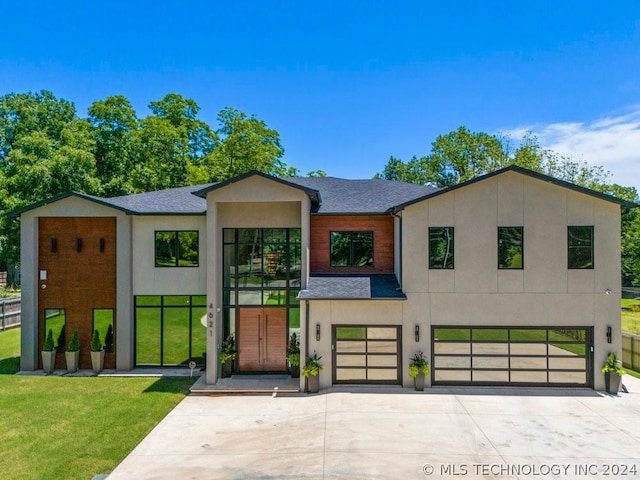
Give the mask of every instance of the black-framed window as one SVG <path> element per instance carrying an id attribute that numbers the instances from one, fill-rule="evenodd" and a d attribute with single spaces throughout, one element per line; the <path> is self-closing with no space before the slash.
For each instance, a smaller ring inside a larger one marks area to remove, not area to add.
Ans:
<path id="1" fill-rule="evenodd" d="M 373 266 L 374 262 L 373 231 L 332 231 L 330 234 L 330 263 L 332 267 L 368 267 Z"/>
<path id="2" fill-rule="evenodd" d="M 568 226 L 568 269 L 594 269 L 594 252 L 593 248 L 594 242 L 594 226 Z"/>
<path id="3" fill-rule="evenodd" d="M 135 305 L 135 364 L 139 366 L 163 366 L 186 365 L 193 359 L 199 365 L 204 365 L 206 348 L 206 295 L 142 295 L 134 297 Z"/>
<path id="4" fill-rule="evenodd" d="M 523 258 L 523 227 L 498 227 L 498 269 L 522 269 L 524 265 Z"/>
<path id="5" fill-rule="evenodd" d="M 429 269 L 454 269 L 454 227 L 429 227 Z"/>
<path id="6" fill-rule="evenodd" d="M 155 231 L 155 267 L 198 267 L 199 263 L 199 231 Z"/>

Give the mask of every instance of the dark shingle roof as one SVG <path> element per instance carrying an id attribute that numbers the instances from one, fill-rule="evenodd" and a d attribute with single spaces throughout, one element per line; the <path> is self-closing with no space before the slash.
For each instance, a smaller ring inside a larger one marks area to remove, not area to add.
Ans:
<path id="1" fill-rule="evenodd" d="M 208 184 L 175 188 L 104 199 L 103 201 L 116 207 L 122 208 L 140 214 L 160 215 L 167 214 L 202 214 L 206 213 L 206 200 L 196 196 L 192 193 L 209 185 Z"/>
<path id="2" fill-rule="evenodd" d="M 415 198 L 424 196 L 438 191 L 436 187 L 419 185 L 393 181 L 377 179 L 354 180 L 331 177 L 301 177 L 288 179 L 292 183 L 319 191 L 322 200 L 319 205 L 314 206 L 312 213 L 329 214 L 377 214 L 384 213 L 395 206 L 409 201 Z"/>
<path id="3" fill-rule="evenodd" d="M 395 275 L 391 274 L 349 275 L 330 275 L 315 275 L 309 278 L 307 288 L 300 291 L 298 298 L 304 300 L 317 300 L 342 299 L 353 300 L 376 299 L 388 299 L 403 300 L 407 297 L 401 290 Z"/>

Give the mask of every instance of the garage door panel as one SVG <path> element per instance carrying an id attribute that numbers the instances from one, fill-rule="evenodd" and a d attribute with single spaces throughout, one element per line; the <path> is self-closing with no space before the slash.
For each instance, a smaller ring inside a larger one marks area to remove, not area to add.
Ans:
<path id="1" fill-rule="evenodd" d="M 395 354 L 397 351 L 397 341 L 376 341 L 374 342 L 368 342 L 368 346 L 367 351 L 374 353 L 390 353 Z"/>
<path id="2" fill-rule="evenodd" d="M 366 355 L 338 355 L 336 361 L 336 367 L 365 367 L 367 363 Z"/>
<path id="3" fill-rule="evenodd" d="M 509 347 L 507 343 L 472 343 L 472 354 L 488 354 L 507 355 L 509 352 Z"/>
<path id="4" fill-rule="evenodd" d="M 466 343 L 440 342 L 442 343 L 435 343 L 434 354 L 471 354 L 471 345 L 468 343 Z"/>
<path id="5" fill-rule="evenodd" d="M 393 381 L 397 379 L 397 373 L 395 369 L 375 369 L 371 368 L 367 370 L 368 376 L 367 380 L 372 381 Z"/>
<path id="6" fill-rule="evenodd" d="M 366 342 L 362 341 L 363 342 L 357 341 L 336 341 L 336 351 L 339 353 L 355 353 L 362 352 L 366 351 Z"/>
<path id="7" fill-rule="evenodd" d="M 398 360 L 396 355 L 367 355 L 367 365 L 374 367 L 391 367 L 395 369 L 397 365 Z"/>
<path id="8" fill-rule="evenodd" d="M 356 369 L 336 368 L 336 380 L 344 382 L 359 382 L 366 381 L 367 377 L 366 372 L 368 371 L 364 368 L 360 369 Z"/>
<path id="9" fill-rule="evenodd" d="M 435 381 L 442 382 L 471 382 L 471 370 L 436 370 L 434 373 L 435 377 Z"/>
<path id="10" fill-rule="evenodd" d="M 500 383 L 504 383 L 509 382 L 509 371 L 493 371 L 489 370 L 485 371 L 481 370 L 474 370 L 472 382 L 483 382 Z"/>
<path id="11" fill-rule="evenodd" d="M 473 357 L 473 367 L 487 369 L 491 368 L 504 369 L 509 369 L 509 359 L 506 357 Z"/>
<path id="12" fill-rule="evenodd" d="M 467 356 L 436 356 L 434 359 L 434 364 L 435 368 L 471 368 L 471 357 Z"/>
<path id="13" fill-rule="evenodd" d="M 396 328 L 389 328 L 371 327 L 367 327 L 367 339 L 388 339 L 396 337 Z"/>
<path id="14" fill-rule="evenodd" d="M 593 332 L 593 327 L 555 327 L 525 328 L 512 326 L 498 327 L 457 327 L 435 326 L 432 329 L 432 379 L 435 384 L 491 384 L 591 386 L 593 381 L 593 362 L 591 357 Z"/>

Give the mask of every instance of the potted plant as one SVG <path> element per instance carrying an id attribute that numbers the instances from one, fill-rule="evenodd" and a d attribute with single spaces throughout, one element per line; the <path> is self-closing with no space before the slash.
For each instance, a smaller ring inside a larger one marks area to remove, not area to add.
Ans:
<path id="1" fill-rule="evenodd" d="M 218 359 L 222 367 L 222 376 L 223 378 L 231 376 L 233 371 L 233 362 L 237 357 L 237 352 L 235 339 L 233 333 L 224 339 L 221 345 L 221 348 Z"/>
<path id="2" fill-rule="evenodd" d="M 92 368 L 94 373 L 98 374 L 102 371 L 104 362 L 104 351 L 102 343 L 101 343 L 99 331 L 96 328 L 92 337 L 91 344 L 91 356 Z"/>
<path id="3" fill-rule="evenodd" d="M 423 391 L 425 383 L 425 377 L 430 374 L 430 370 L 428 362 L 421 350 L 413 355 L 410 359 L 409 370 L 410 377 L 414 379 L 414 386 L 416 391 Z"/>
<path id="4" fill-rule="evenodd" d="M 299 341 L 296 334 L 294 332 L 290 338 L 289 342 L 287 346 L 287 351 L 286 356 L 289 363 L 290 369 L 290 373 L 292 378 L 299 378 L 300 374 L 300 354 Z"/>
<path id="5" fill-rule="evenodd" d="M 308 389 L 309 393 L 317 393 L 319 390 L 319 373 L 322 368 L 320 361 L 322 357 L 317 355 L 315 352 L 312 356 L 307 356 L 306 358 L 305 365 L 302 370 L 302 375 L 308 379 Z"/>
<path id="6" fill-rule="evenodd" d="M 79 346 L 78 331 L 75 329 L 72 338 L 68 345 L 67 349 L 65 352 L 65 356 L 67 368 L 68 373 L 73 373 L 78 370 L 79 354 Z"/>
<path id="7" fill-rule="evenodd" d="M 43 369 L 46 374 L 51 374 L 54 370 L 56 354 L 56 350 L 53 339 L 53 332 L 50 328 L 43 344 L 42 353 L 41 351 L 42 359 Z"/>
<path id="8" fill-rule="evenodd" d="M 615 352 L 609 352 L 606 362 L 602 365 L 601 370 L 605 376 L 605 388 L 607 393 L 612 394 L 617 394 L 620 388 L 622 375 L 624 374 L 624 370 L 622 368 L 622 361 L 618 359 Z"/>

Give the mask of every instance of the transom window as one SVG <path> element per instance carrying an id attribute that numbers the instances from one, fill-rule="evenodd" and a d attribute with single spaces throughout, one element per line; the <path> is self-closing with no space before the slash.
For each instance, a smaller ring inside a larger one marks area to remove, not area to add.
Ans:
<path id="1" fill-rule="evenodd" d="M 594 231 L 593 226 L 568 226 L 568 269 L 594 269 L 594 264 L 593 239 Z"/>
<path id="2" fill-rule="evenodd" d="M 429 269 L 454 269 L 454 227 L 429 227 Z"/>
<path id="3" fill-rule="evenodd" d="M 330 234 L 330 254 L 332 267 L 366 267 L 373 266 L 373 231 L 332 231 Z"/>
<path id="4" fill-rule="evenodd" d="M 155 267 L 197 267 L 199 255 L 199 231 L 155 231 Z"/>
<path id="5" fill-rule="evenodd" d="M 523 227 L 498 227 L 498 269 L 523 269 Z"/>

